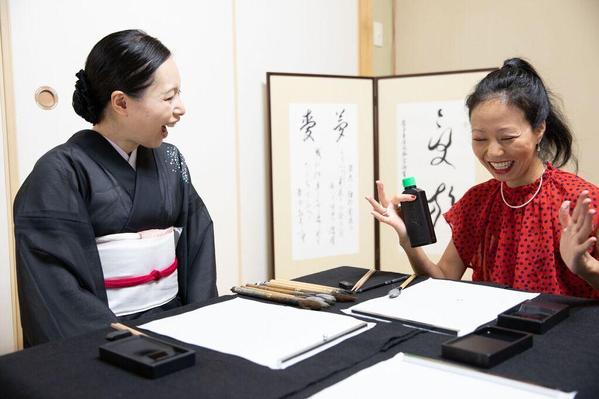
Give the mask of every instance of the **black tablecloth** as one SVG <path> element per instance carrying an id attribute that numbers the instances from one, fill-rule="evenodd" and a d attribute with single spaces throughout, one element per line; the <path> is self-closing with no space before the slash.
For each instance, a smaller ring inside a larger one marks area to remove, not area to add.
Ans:
<path id="1" fill-rule="evenodd" d="M 376 327 L 284 370 L 272 370 L 241 358 L 186 344 L 196 351 L 196 366 L 154 380 L 146 379 L 101 361 L 98 356 L 98 347 L 106 342 L 104 338 L 109 328 L 72 338 L 49 343 L 0 357 L 0 398 L 164 398 L 210 398 L 245 397 L 249 398 L 306 397 L 364 368 L 393 356 L 401 351 L 440 359 L 441 344 L 452 337 L 415 329 L 394 323 L 378 323 Z M 485 372 L 532 382 L 567 391 L 579 391 L 578 398 L 590 398 L 599 396 L 599 308 L 592 302 L 571 298 L 552 298 L 572 305 L 570 316 L 545 334 L 534 337 L 533 347 Z M 355 281 L 364 273 L 363 269 L 341 267 L 299 279 L 334 286 L 341 280 Z M 177 314 L 210 304 L 231 299 L 233 296 L 225 296 L 200 305 L 188 306 L 164 313 L 160 317 Z M 360 294 L 360 301 L 380 296 L 388 291 L 388 286 Z M 366 286 L 395 277 L 393 273 L 377 272 Z M 353 303 L 339 303 L 330 309 L 336 313 Z"/>
<path id="2" fill-rule="evenodd" d="M 599 301 L 560 296 L 541 294 L 540 298 L 570 305 L 570 316 L 542 335 L 534 335 L 533 347 L 490 369 L 471 368 L 496 375 L 533 383 L 567 392 L 578 391 L 576 398 L 599 398 Z M 441 357 L 441 344 L 452 338 L 445 335 L 430 332 L 413 337 L 394 348 L 390 352 L 404 352 L 452 362 Z M 356 281 L 364 271 L 353 268 L 342 267 L 299 279 L 312 282 L 315 277 L 321 284 L 336 285 L 339 279 L 338 275 L 348 276 L 345 280 Z M 378 272 L 367 282 L 366 287 L 398 275 L 394 273 Z M 387 288 L 364 292 L 360 297 L 361 301 L 378 297 L 385 293 Z M 362 364 L 348 372 L 340 372 L 335 382 L 363 368 Z M 330 378 L 318 385 L 314 392 L 332 384 Z M 375 363 L 390 356 L 375 356 L 370 360 Z M 415 283 L 425 280 L 419 276 Z"/>

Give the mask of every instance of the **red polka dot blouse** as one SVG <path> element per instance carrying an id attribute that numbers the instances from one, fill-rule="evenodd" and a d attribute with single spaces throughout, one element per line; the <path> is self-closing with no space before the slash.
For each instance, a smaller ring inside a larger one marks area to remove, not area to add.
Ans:
<path id="1" fill-rule="evenodd" d="M 559 221 L 559 210 L 563 201 L 570 200 L 572 210 L 580 192 L 587 188 L 593 201 L 591 206 L 597 209 L 599 198 L 599 188 L 575 175 L 555 168 L 549 162 L 544 173 L 541 190 L 531 202 L 522 208 L 514 209 L 507 206 L 502 199 L 499 180 L 493 179 L 473 187 L 444 215 L 452 230 L 452 239 L 465 266 L 473 268 L 473 281 L 489 281 L 527 291 L 595 298 L 599 298 L 599 292 L 569 270 L 562 260 L 559 251 L 561 228 Z M 540 179 L 528 185 L 512 188 L 504 184 L 503 189 L 505 200 L 512 205 L 523 204 L 532 197 L 538 188 Z M 594 217 L 595 235 L 599 220 L 599 213 Z M 593 250 L 592 255 L 597 258 L 597 253 Z"/>

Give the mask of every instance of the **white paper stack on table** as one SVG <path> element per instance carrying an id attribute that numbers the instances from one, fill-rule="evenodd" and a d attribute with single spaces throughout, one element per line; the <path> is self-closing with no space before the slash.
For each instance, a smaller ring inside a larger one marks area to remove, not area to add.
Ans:
<path id="1" fill-rule="evenodd" d="M 341 398 L 383 398 L 387 397 L 430 398 L 458 397 L 462 399 L 474 398 L 497 399 L 511 398 L 510 399 L 575 398 L 576 392 L 568 393 L 506 378 L 495 376 L 442 362 L 399 353 L 393 358 L 376 364 L 353 375 L 315 394 L 312 399 Z"/>
<path id="2" fill-rule="evenodd" d="M 480 326 L 495 319 L 497 315 L 522 302 L 537 297 L 539 293 L 531 293 L 447 280 L 430 278 L 420 283 L 403 289 L 399 297 L 393 298 L 386 296 L 373 299 L 356 305 L 346 310 L 348 314 L 378 317 L 397 320 L 417 326 L 460 336 L 470 333 Z"/>
<path id="3" fill-rule="evenodd" d="M 342 341 L 374 327 L 374 323 L 369 323 L 347 316 L 332 313 L 304 310 L 282 305 L 268 304 L 240 298 L 235 298 L 189 312 L 150 322 L 139 327 L 192 344 L 225 353 L 239 356 L 256 363 L 275 369 L 283 369 Z"/>

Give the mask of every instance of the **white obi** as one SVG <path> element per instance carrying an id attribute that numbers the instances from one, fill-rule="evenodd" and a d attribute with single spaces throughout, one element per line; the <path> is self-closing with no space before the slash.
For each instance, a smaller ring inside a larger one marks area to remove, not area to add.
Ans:
<path id="1" fill-rule="evenodd" d="M 147 310 L 164 304 L 175 298 L 178 292 L 176 247 L 182 228 L 171 228 L 161 230 L 149 230 L 137 233 L 122 233 L 108 235 L 96 238 L 96 242 L 103 272 L 108 300 L 110 309 L 118 316 L 131 314 Z"/>

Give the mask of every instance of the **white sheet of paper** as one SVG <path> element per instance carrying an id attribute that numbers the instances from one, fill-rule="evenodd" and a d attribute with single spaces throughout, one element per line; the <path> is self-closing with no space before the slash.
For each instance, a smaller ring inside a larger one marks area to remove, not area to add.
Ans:
<path id="1" fill-rule="evenodd" d="M 534 298 L 540 294 L 511 290 L 447 280 L 442 280 L 430 278 L 422 282 L 404 289 L 399 297 L 393 298 L 386 296 L 377 298 L 361 303 L 350 308 L 353 314 L 364 313 L 369 315 L 416 322 L 455 331 L 459 337 L 473 331 L 479 326 L 493 320 L 502 312 L 526 300 Z"/>
<path id="2" fill-rule="evenodd" d="M 501 377 L 491 375 L 442 362 L 399 353 L 391 359 L 381 362 L 359 372 L 313 395 L 313 399 L 342 398 L 352 397 L 359 398 L 382 398 L 386 397 L 427 398 L 456 397 L 463 399 L 473 398 L 498 399 L 511 398 L 509 399 L 574 398 L 576 392 L 568 393 Z"/>
<path id="3" fill-rule="evenodd" d="M 319 312 L 272 304 L 268 304 L 240 298 L 235 299 L 200 308 L 196 310 L 144 324 L 142 328 L 192 344 L 221 352 L 239 356 L 256 363 L 275 369 L 283 369 L 344 340 L 352 336 L 365 331 L 374 326 L 374 323 L 366 323 L 352 317 L 325 312 Z"/>

